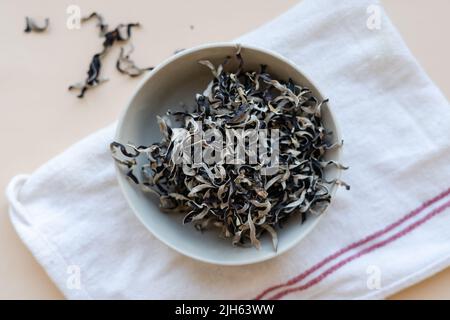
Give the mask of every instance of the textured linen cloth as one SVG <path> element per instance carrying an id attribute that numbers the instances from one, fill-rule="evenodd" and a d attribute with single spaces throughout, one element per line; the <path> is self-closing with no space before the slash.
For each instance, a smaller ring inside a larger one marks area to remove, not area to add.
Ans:
<path id="1" fill-rule="evenodd" d="M 253 265 L 234 267 L 215 266 L 190 259 L 168 248 L 145 229 L 127 206 L 116 181 L 114 166 L 108 148 L 114 134 L 114 124 L 89 136 L 44 165 L 31 175 L 19 175 L 12 180 L 7 191 L 10 204 L 10 216 L 19 235 L 67 298 L 75 299 L 84 298 L 156 298 L 230 299 L 273 298 L 293 299 L 304 298 L 382 298 L 435 273 L 450 265 L 450 145 L 450 105 L 417 63 L 377 2 L 360 0 L 355 1 L 305 0 L 282 16 L 237 40 L 242 43 L 257 45 L 274 50 L 295 62 L 329 99 L 345 140 L 343 163 L 350 166 L 342 178 L 353 187 L 351 191 L 339 190 L 325 216 L 318 225 L 302 242 L 286 253 L 272 260 Z M 378 9 L 381 15 L 379 29 L 367 27 L 367 21 L 376 21 Z"/>

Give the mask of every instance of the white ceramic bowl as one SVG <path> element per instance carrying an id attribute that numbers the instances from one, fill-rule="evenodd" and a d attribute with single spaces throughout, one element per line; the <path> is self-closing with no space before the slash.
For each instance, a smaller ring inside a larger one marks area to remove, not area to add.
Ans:
<path id="1" fill-rule="evenodd" d="M 212 77 L 209 70 L 197 62 L 206 59 L 216 64 L 222 63 L 225 57 L 234 55 L 236 51 L 236 43 L 217 43 L 204 45 L 183 51 L 171 57 L 159 65 L 143 79 L 120 118 L 115 139 L 121 143 L 132 143 L 136 145 L 149 145 L 160 140 L 161 136 L 155 115 L 161 115 L 183 102 L 193 106 L 195 94 L 204 90 Z M 315 216 L 311 215 L 302 225 L 299 217 L 291 218 L 278 233 L 279 240 L 278 251 L 274 251 L 269 236 L 263 236 L 260 250 L 253 248 L 232 247 L 230 239 L 219 239 L 217 229 L 198 233 L 191 224 L 182 225 L 183 214 L 168 214 L 160 211 L 157 198 L 140 191 L 138 187 L 126 178 L 121 169 L 117 167 L 117 174 L 120 186 L 130 206 L 140 220 L 154 235 L 168 246 L 189 257 L 206 262 L 224 265 L 241 265 L 259 262 L 272 258 L 290 249 L 308 234 L 324 215 Z M 290 61 L 276 53 L 263 49 L 245 45 L 241 51 L 247 70 L 258 70 L 260 64 L 267 64 L 269 73 L 276 79 L 286 80 L 290 77 L 298 84 L 309 87 L 317 97 L 324 98 L 308 78 Z M 324 126 L 333 132 L 332 142 L 342 140 L 330 108 L 326 104 L 322 107 Z M 324 172 L 328 179 L 339 178 L 341 172 L 331 166 Z M 341 148 L 326 153 L 326 158 L 339 161 Z M 333 196 L 337 187 L 333 187 L 331 191 Z"/>

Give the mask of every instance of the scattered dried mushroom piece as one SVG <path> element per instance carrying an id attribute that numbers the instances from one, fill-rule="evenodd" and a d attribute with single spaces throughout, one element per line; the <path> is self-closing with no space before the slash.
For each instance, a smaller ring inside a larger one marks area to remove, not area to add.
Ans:
<path id="1" fill-rule="evenodd" d="M 108 52 L 111 47 L 116 43 L 126 42 L 130 40 L 133 28 L 140 27 L 139 23 L 120 24 L 112 30 L 108 32 L 108 25 L 104 22 L 104 18 L 96 12 L 94 12 L 80 20 L 86 22 L 96 18 L 97 22 L 97 26 L 99 29 L 99 36 L 104 39 L 102 46 L 104 47 L 101 52 L 96 54 L 92 57 L 86 79 L 82 82 L 69 86 L 69 90 L 79 90 L 78 98 L 83 98 L 86 91 L 89 89 L 99 85 L 107 80 L 100 78 L 101 64 L 101 60 Z M 130 58 L 129 56 L 133 50 L 124 55 L 124 49 L 121 47 L 121 52 L 118 60 L 116 66 L 119 72 L 127 74 L 132 77 L 136 77 L 147 71 L 154 69 L 152 68 L 138 68 Z"/>
<path id="2" fill-rule="evenodd" d="M 134 61 L 130 59 L 130 54 L 134 51 L 134 47 L 130 44 L 130 48 L 126 53 L 124 47 L 121 47 L 119 57 L 116 63 L 116 69 L 121 73 L 127 75 L 131 77 L 135 77 L 139 76 L 145 72 L 150 71 L 154 69 L 153 67 L 141 68 L 137 67 Z"/>

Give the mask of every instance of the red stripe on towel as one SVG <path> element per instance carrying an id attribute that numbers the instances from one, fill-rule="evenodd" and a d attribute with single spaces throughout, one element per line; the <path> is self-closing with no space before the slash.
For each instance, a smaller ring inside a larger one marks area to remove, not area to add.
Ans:
<path id="1" fill-rule="evenodd" d="M 350 262 L 360 257 L 384 246 L 400 238 L 409 233 L 430 219 L 442 212 L 446 209 L 450 207 L 450 201 L 449 201 L 435 209 L 428 214 L 424 217 L 418 220 L 404 229 L 396 233 L 392 236 L 369 247 L 345 259 L 334 265 L 325 271 L 315 278 L 311 280 L 304 285 L 298 287 L 290 288 L 280 292 L 273 296 L 268 299 L 279 299 L 288 294 L 293 292 L 305 290 L 311 287 L 320 282 L 328 276 Z"/>
<path id="2" fill-rule="evenodd" d="M 339 250 L 321 261 L 304 272 L 282 284 L 277 285 L 267 288 L 254 299 L 261 299 L 269 293 L 275 290 L 295 284 L 302 280 L 328 263 L 334 260 L 353 249 L 361 246 L 387 233 L 412 218 L 416 216 L 428 207 L 441 200 L 450 194 L 450 188 L 433 198 L 425 202 L 420 206 L 393 223 L 382 229 L 374 233 Z"/>

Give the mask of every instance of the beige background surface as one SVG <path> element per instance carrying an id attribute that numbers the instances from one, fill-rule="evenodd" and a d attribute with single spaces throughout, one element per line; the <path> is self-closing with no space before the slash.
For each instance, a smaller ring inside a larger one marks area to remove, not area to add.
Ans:
<path id="1" fill-rule="evenodd" d="M 66 29 L 66 7 L 71 4 L 78 4 L 85 14 L 98 9 L 112 26 L 120 22 L 137 21 L 142 22 L 143 28 L 134 33 L 135 59 L 139 65 L 155 64 L 172 54 L 174 50 L 212 41 L 223 41 L 230 40 L 280 14 L 299 1 L 293 0 L 236 0 L 220 1 L 216 0 L 114 1 L 62 0 L 46 1 L 2 0 L 0 4 L 0 34 L 3 44 L 0 51 L 0 95 L 1 99 L 0 128 L 1 145 L 0 172 L 0 187 L 3 191 L 11 177 L 19 173 L 28 173 L 81 138 L 113 121 L 125 104 L 137 82 L 119 74 L 114 70 L 114 60 L 118 52 L 110 53 L 104 63 L 104 74 L 110 78 L 110 82 L 87 93 L 86 99 L 80 100 L 67 91 L 67 86 L 83 79 L 91 56 L 99 47 L 99 40 L 93 23 L 85 26 L 79 30 Z M 427 72 L 448 98 L 450 94 L 450 60 L 450 43 L 446 41 L 450 27 L 450 0 L 382 0 L 386 10 L 413 52 Z M 63 298 L 60 293 L 18 237 L 8 219 L 6 198 L 1 194 L 0 199 L 0 298 Z M 398 294 L 392 298 L 441 298 L 450 299 L 450 268 L 439 274 Z M 51 18 L 51 28 L 47 34 L 23 34 L 25 15 L 42 18 L 47 16 Z"/>

